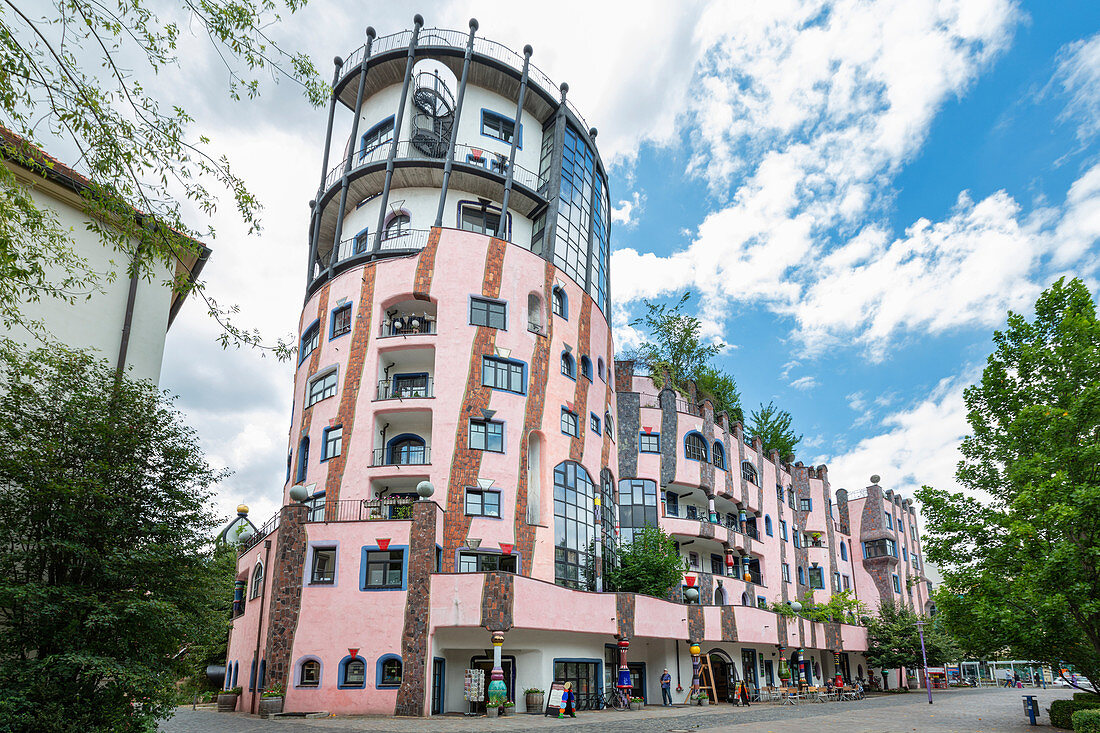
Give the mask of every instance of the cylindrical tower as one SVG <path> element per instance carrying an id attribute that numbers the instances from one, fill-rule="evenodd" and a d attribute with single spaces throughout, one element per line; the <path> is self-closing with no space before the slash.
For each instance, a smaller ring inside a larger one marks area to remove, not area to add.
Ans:
<path id="1" fill-rule="evenodd" d="M 380 37 L 368 28 L 366 44 L 336 63 L 323 172 L 308 226 L 308 267 L 281 514 L 246 543 L 239 568 L 250 597 L 233 627 L 228 660 L 240 673 L 243 709 L 253 708 L 260 688 L 286 685 L 286 709 L 423 714 L 438 710 L 431 647 L 426 621 L 438 599 L 439 573 L 478 574 L 478 595 L 500 570 L 580 590 L 600 589 L 601 563 L 615 554 L 615 405 L 609 295 L 610 216 L 606 175 L 591 129 L 567 101 L 567 84 L 557 86 L 533 64 L 531 46 L 518 53 L 479 36 L 476 20 L 464 31 L 425 28 L 417 15 L 412 29 Z M 454 604 L 469 601 L 463 576 L 455 575 Z M 488 629 L 507 633 L 510 620 L 503 618 Z"/>

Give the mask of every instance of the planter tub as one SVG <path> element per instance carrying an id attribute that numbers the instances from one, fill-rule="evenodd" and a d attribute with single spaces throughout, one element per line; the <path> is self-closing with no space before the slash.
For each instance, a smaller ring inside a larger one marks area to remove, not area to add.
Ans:
<path id="1" fill-rule="evenodd" d="M 499 713 L 499 708 L 491 705 L 487 707 L 486 714 L 488 718 L 494 718 L 498 717 Z"/>
<path id="2" fill-rule="evenodd" d="M 234 712 L 236 708 L 238 699 L 238 693 L 223 693 L 218 693 L 217 702 L 217 712 Z"/>
<path id="3" fill-rule="evenodd" d="M 529 714 L 533 714 L 537 715 L 543 713 L 543 693 L 527 693 L 525 697 L 526 711 Z"/>
<path id="4" fill-rule="evenodd" d="M 502 714 L 505 716 L 513 716 L 516 714 L 516 710 L 515 706 L 506 706 L 502 708 Z"/>
<path id="5" fill-rule="evenodd" d="M 630 702 L 630 709 L 636 711 L 641 710 L 645 707 L 643 702 Z"/>
<path id="6" fill-rule="evenodd" d="M 262 697 L 259 702 L 258 713 L 261 717 L 266 717 L 273 714 L 281 713 L 283 710 L 284 699 L 281 695 L 277 697 Z"/>

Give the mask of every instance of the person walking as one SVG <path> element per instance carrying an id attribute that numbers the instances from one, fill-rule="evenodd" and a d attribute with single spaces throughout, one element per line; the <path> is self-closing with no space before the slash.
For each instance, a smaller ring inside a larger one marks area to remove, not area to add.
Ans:
<path id="1" fill-rule="evenodd" d="M 1004 676 L 1003 687 L 1010 688 L 1012 687 L 1013 679 L 1013 672 L 1009 669 L 1004 669 Z"/>
<path id="2" fill-rule="evenodd" d="M 668 669 L 665 668 L 660 678 L 662 697 L 662 702 L 663 706 L 672 706 L 672 699 L 670 687 L 671 685 L 671 676 Z"/>
<path id="3" fill-rule="evenodd" d="M 571 718 L 576 718 L 575 710 L 576 706 L 576 697 L 572 690 L 572 682 L 565 682 L 558 718 L 564 718 L 567 711 Z"/>

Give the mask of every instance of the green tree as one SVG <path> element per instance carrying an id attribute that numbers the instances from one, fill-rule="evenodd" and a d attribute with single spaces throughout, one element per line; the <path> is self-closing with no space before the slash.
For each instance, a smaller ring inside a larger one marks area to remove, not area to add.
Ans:
<path id="1" fill-rule="evenodd" d="M 926 557 L 940 566 L 944 580 L 936 601 L 948 626 L 970 652 L 992 654 L 1004 650 L 1017 657 L 1038 660 L 1058 668 L 1068 662 L 1096 684 L 1100 677 L 1100 471 L 1100 324 L 1090 292 L 1081 281 L 1060 279 L 1037 299 L 1034 320 L 1010 312 L 1005 329 L 994 332 L 994 350 L 988 359 L 980 382 L 964 391 L 971 433 L 963 440 L 957 478 L 967 493 L 924 487 L 918 494 L 927 524 Z"/>
<path id="2" fill-rule="evenodd" d="M 210 639 L 213 610 L 227 598 L 224 574 L 212 554 L 211 532 L 218 522 L 210 510 L 213 485 L 223 476 L 206 463 L 194 434 L 155 386 L 117 378 L 112 367 L 85 354 L 41 350 L 26 354 L 10 348 L 0 358 L 0 582 L 0 729 L 14 731 L 143 731 L 168 714 L 175 699 L 174 681 L 187 673 L 180 660 L 181 648 Z"/>
<path id="3" fill-rule="evenodd" d="M 923 668 L 924 662 L 918 625 L 919 616 L 902 601 L 885 600 L 880 606 L 877 615 L 870 617 L 867 624 L 868 636 L 868 650 L 866 654 L 869 664 L 881 670 L 891 670 L 904 666 L 911 670 Z M 926 621 L 923 631 L 927 661 L 930 666 L 939 666 L 957 657 L 957 648 L 952 640 L 937 624 Z"/>
<path id="4" fill-rule="evenodd" d="M 130 269 L 151 280 L 164 264 L 174 273 L 176 261 L 199 247 L 190 237 L 213 239 L 212 226 L 195 225 L 194 213 L 185 218 L 184 208 L 210 216 L 220 203 L 214 189 L 227 190 L 241 219 L 253 230 L 259 227 L 260 204 L 207 137 L 190 132 L 192 119 L 184 109 L 152 92 L 169 86 L 144 83 L 179 61 L 176 55 L 180 27 L 204 35 L 226 67 L 231 98 L 258 96 L 261 73 L 298 83 L 315 106 L 326 100 L 328 88 L 306 56 L 284 49 L 271 34 L 280 9 L 296 12 L 306 0 L 181 0 L 175 5 L 138 0 L 110 3 L 91 0 L 9 1 L 0 5 L 0 121 L 29 144 L 3 145 L 0 156 L 42 174 L 55 164 L 32 147 L 59 140 L 79 153 L 80 171 L 92 181 L 83 203 L 92 228 L 106 244 L 123 254 Z M 37 324 L 24 323 L 18 305 L 27 300 L 53 298 L 69 301 L 94 291 L 120 272 L 95 272 L 73 249 L 71 235 L 48 207 L 40 205 L 6 165 L 0 165 L 0 321 L 22 323 L 46 338 Z M 263 346 L 260 335 L 232 324 L 233 307 L 219 306 L 196 285 L 211 314 L 223 325 L 222 344 Z M 281 340 L 271 348 L 281 357 L 290 356 L 292 345 Z M 174 284 L 179 291 L 190 287 L 181 281 Z"/>
<path id="5" fill-rule="evenodd" d="M 716 414 L 726 411 L 729 416 L 730 420 L 744 422 L 744 417 L 739 394 L 734 377 L 714 367 L 707 365 L 697 370 L 694 380 L 701 395 L 710 396 Z"/>
<path id="6" fill-rule="evenodd" d="M 701 335 L 701 323 L 699 319 L 683 312 L 684 307 L 691 298 L 691 292 L 685 292 L 673 306 L 644 300 L 646 314 L 632 322 L 631 326 L 642 326 L 648 331 L 650 339 L 637 348 L 638 357 L 650 370 L 658 386 L 663 386 L 663 378 L 667 373 L 673 389 L 682 389 L 686 382 L 693 379 L 724 348 L 724 344 L 704 344 Z"/>
<path id="7" fill-rule="evenodd" d="M 671 536 L 659 528 L 648 524 L 640 529 L 634 530 L 633 541 L 619 549 L 616 566 L 605 572 L 613 587 L 622 592 L 634 592 L 664 598 L 681 582 L 686 565 L 684 558 L 680 555 Z"/>
<path id="8" fill-rule="evenodd" d="M 232 624 L 232 601 L 237 568 L 237 554 L 235 545 L 227 544 L 215 547 L 207 562 L 211 567 L 211 583 L 204 597 L 203 611 L 204 617 L 197 625 L 198 631 L 181 657 L 187 676 L 184 688 L 188 695 L 215 689 L 206 675 L 206 668 L 210 665 L 221 665 L 225 663 L 230 631 Z"/>
<path id="9" fill-rule="evenodd" d="M 794 455 L 796 446 L 802 439 L 803 435 L 796 435 L 791 426 L 793 418 L 790 413 L 777 407 L 771 400 L 767 405 L 761 404 L 759 410 L 753 410 L 750 414 L 748 434 L 761 438 L 765 455 L 774 449 L 778 451 L 782 460 Z"/>

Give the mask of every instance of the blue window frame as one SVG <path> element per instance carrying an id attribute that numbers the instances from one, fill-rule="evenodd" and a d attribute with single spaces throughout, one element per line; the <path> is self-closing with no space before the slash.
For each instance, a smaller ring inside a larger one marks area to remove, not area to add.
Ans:
<path id="1" fill-rule="evenodd" d="M 806 584 L 804 567 L 800 566 L 797 568 L 798 582 L 799 584 L 804 585 Z"/>
<path id="2" fill-rule="evenodd" d="M 666 491 L 664 492 L 665 504 L 665 513 L 667 516 L 678 517 L 679 515 L 678 497 L 675 493 Z"/>
<path id="3" fill-rule="evenodd" d="M 475 419 L 469 419 L 468 449 L 495 452 L 504 452 L 504 422 Z"/>
<path id="4" fill-rule="evenodd" d="M 561 415 L 561 432 L 572 437 L 580 437 L 580 432 L 578 415 L 562 406 Z"/>
<path id="5" fill-rule="evenodd" d="M 341 455 L 342 449 L 342 425 L 327 427 L 323 430 L 322 453 L 320 460 L 323 462 Z"/>
<path id="6" fill-rule="evenodd" d="M 490 356 L 483 356 L 482 367 L 482 385 L 493 389 L 507 391 L 519 394 L 526 394 L 526 363 L 521 361 Z"/>
<path id="7" fill-rule="evenodd" d="M 587 355 L 582 355 L 580 359 L 580 375 L 590 381 L 592 380 L 592 367 L 590 359 Z"/>
<path id="8" fill-rule="evenodd" d="M 366 669 L 366 661 L 363 657 L 357 656 L 353 657 L 349 656 L 345 656 L 339 663 L 338 672 L 338 688 L 343 689 L 360 689 L 365 688 L 366 680 L 365 667 Z"/>
<path id="9" fill-rule="evenodd" d="M 363 546 L 361 550 L 360 590 L 367 591 L 407 590 L 407 546 L 390 545 L 384 551 L 378 546 Z"/>
<path id="10" fill-rule="evenodd" d="M 639 435 L 639 451 L 646 453 L 660 453 L 660 433 L 656 432 L 641 432 Z"/>
<path id="11" fill-rule="evenodd" d="M 842 541 L 840 544 L 840 556 L 843 561 L 847 561 L 848 557 L 847 549 L 846 544 Z"/>
<path id="12" fill-rule="evenodd" d="M 887 529 L 893 529 L 894 527 L 892 516 L 889 512 L 885 512 L 885 522 Z"/>
<path id="13" fill-rule="evenodd" d="M 899 576 L 896 574 L 892 574 L 893 587 L 894 591 L 899 594 L 901 593 L 901 585 Z"/>
<path id="14" fill-rule="evenodd" d="M 481 135 L 511 144 L 515 129 L 515 119 L 484 108 L 481 111 Z M 522 149 L 522 123 L 519 128 L 517 143 L 517 149 Z"/>
<path id="15" fill-rule="evenodd" d="M 352 254 L 357 255 L 365 253 L 370 248 L 369 235 L 368 229 L 364 228 L 355 235 L 353 241 Z"/>
<path id="16" fill-rule="evenodd" d="M 305 480 L 308 462 L 309 452 L 309 436 L 302 438 L 299 445 L 297 470 L 296 475 L 296 483 L 301 483 Z"/>
<path id="17" fill-rule="evenodd" d="M 685 457 L 690 460 L 708 462 L 708 447 L 706 439 L 700 434 L 696 432 L 691 432 L 685 435 L 684 442 Z"/>
<path id="18" fill-rule="evenodd" d="M 352 329 L 352 305 L 349 302 L 332 310 L 330 317 L 330 333 L 329 338 L 331 340 L 350 333 Z"/>
<path id="19" fill-rule="evenodd" d="M 319 342 L 319 321 L 314 321 L 302 334 L 300 341 L 299 352 L 299 365 L 316 350 Z"/>
<path id="20" fill-rule="evenodd" d="M 570 352 L 563 351 L 561 355 L 561 373 L 571 379 L 575 379 L 576 372 L 574 358 L 568 353 Z"/>
<path id="21" fill-rule="evenodd" d="M 416 434 L 406 433 L 395 437 L 389 441 L 386 451 L 386 465 L 427 465 L 427 451 L 424 439 Z"/>
<path id="22" fill-rule="evenodd" d="M 390 116 L 370 128 L 362 135 L 359 154 L 360 160 L 368 156 L 373 150 L 386 143 L 392 141 L 394 128 L 394 116 Z"/>
<path id="23" fill-rule="evenodd" d="M 714 441 L 712 449 L 712 457 L 714 466 L 720 469 L 726 469 L 725 451 L 723 445 L 718 441 Z"/>
<path id="24" fill-rule="evenodd" d="M 799 501 L 799 511 L 812 511 L 812 498 L 800 498 Z"/>
<path id="25" fill-rule="evenodd" d="M 764 519 L 765 531 L 766 535 L 773 536 L 773 530 L 772 521 L 769 515 L 765 515 Z"/>
<path id="26" fill-rule="evenodd" d="M 594 434 L 598 436 L 602 430 L 600 417 L 595 413 L 590 413 L 590 427 Z"/>
<path id="27" fill-rule="evenodd" d="M 748 461 L 743 461 L 741 466 L 742 478 L 746 481 L 753 484 L 760 485 L 756 468 Z"/>
<path id="28" fill-rule="evenodd" d="M 554 314 L 568 320 L 568 297 L 561 286 L 555 286 L 552 291 L 552 310 Z"/>
<path id="29" fill-rule="evenodd" d="M 379 658 L 376 663 L 376 688 L 384 689 L 400 687 L 403 673 L 403 665 L 401 657 L 395 654 L 386 654 Z"/>

